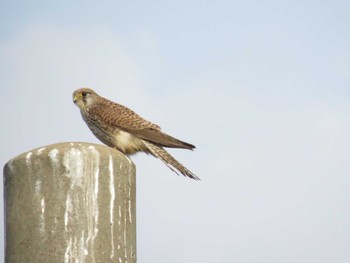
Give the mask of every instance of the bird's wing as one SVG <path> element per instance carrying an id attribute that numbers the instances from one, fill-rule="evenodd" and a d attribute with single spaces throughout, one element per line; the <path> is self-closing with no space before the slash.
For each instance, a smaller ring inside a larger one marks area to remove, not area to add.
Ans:
<path id="1" fill-rule="evenodd" d="M 128 108 L 119 104 L 117 104 L 111 101 L 105 100 L 102 105 L 100 105 L 95 111 L 93 108 L 89 110 L 89 114 L 94 120 L 99 122 L 103 125 L 113 126 L 129 133 L 139 138 L 144 140 L 149 141 L 159 146 L 177 148 L 193 149 L 195 146 L 177 139 L 162 132 L 159 126 L 148 121 L 144 119 L 134 112 Z"/>
<path id="2" fill-rule="evenodd" d="M 191 150 L 195 148 L 195 146 L 186 142 L 177 139 L 159 130 L 156 130 L 151 128 L 147 128 L 135 130 L 127 129 L 129 128 L 124 128 L 123 130 L 128 132 L 134 135 L 139 138 L 153 143 L 161 147 L 180 148 L 189 149 Z"/>
<path id="3" fill-rule="evenodd" d="M 128 108 L 122 105 L 113 102 L 106 99 L 103 99 L 88 109 L 88 113 L 89 117 L 95 121 L 99 121 L 102 125 L 105 124 L 110 126 L 114 126 L 118 128 L 129 128 L 135 130 L 147 128 L 151 128 L 156 130 L 160 130 L 159 126 L 148 121 L 144 119 L 134 112 Z"/>

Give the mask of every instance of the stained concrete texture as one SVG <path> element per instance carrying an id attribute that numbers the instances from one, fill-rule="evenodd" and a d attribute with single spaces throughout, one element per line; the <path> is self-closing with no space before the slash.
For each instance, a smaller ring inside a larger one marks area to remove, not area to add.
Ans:
<path id="1" fill-rule="evenodd" d="M 131 263 L 136 262 L 136 210 L 135 199 L 136 195 L 135 166 L 125 155 L 109 147 L 94 144 L 74 142 L 55 144 L 33 150 L 22 154 L 8 162 L 4 168 L 5 226 L 5 255 L 6 263 L 50 263 L 75 262 L 84 263 L 110 262 Z"/>

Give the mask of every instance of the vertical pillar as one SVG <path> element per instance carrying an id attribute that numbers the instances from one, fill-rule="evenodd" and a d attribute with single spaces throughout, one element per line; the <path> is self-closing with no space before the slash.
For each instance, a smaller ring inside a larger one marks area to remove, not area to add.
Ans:
<path id="1" fill-rule="evenodd" d="M 104 262 L 132 263 L 136 262 L 136 197 L 135 166 L 125 155 L 109 147 L 93 144 L 73 142 L 50 145 L 22 154 L 8 162 L 4 168 L 5 232 L 5 263 L 38 263 L 42 262 L 59 263 L 63 262 L 86 263 Z"/>

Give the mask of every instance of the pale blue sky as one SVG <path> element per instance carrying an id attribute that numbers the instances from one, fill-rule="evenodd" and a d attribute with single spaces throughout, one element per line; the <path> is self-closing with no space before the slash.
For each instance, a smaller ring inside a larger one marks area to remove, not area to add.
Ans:
<path id="1" fill-rule="evenodd" d="M 350 18 L 348 1 L 190 1 L 106 1 L 102 2 L 82 1 L 3 1 L 0 5 L 0 84 L 2 109 L 1 122 L 7 124 L 0 131 L 2 151 L 0 161 L 2 165 L 20 153 L 53 143 L 68 141 L 97 142 L 82 120 L 78 109 L 73 105 L 71 95 L 75 89 L 85 86 L 95 89 L 98 93 L 133 109 L 147 119 L 160 125 L 165 132 L 196 145 L 196 151 L 171 151 L 177 159 L 202 178 L 202 182 L 195 182 L 175 175 L 159 161 L 143 154 L 132 157 L 137 167 L 138 260 L 143 263 L 216 262 L 278 263 L 283 262 L 348 262 L 350 238 L 350 174 L 349 170 L 350 148 Z"/>

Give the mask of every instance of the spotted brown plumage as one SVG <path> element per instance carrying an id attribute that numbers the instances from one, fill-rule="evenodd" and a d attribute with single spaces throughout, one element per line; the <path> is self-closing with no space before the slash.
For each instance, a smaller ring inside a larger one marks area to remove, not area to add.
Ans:
<path id="1" fill-rule="evenodd" d="M 180 173 L 187 177 L 198 180 L 199 178 L 180 163 L 166 151 L 163 147 L 188 149 L 193 150 L 195 146 L 186 142 L 177 139 L 161 131 L 159 126 L 144 119 L 128 108 L 122 105 L 113 102 L 100 96 L 93 90 L 86 88 L 76 90 L 73 94 L 73 98 L 74 102 L 80 109 L 82 117 L 90 129 L 97 138 L 105 144 L 109 146 L 117 149 L 125 154 L 129 155 L 141 151 L 160 159 L 172 170 L 178 174 Z"/>

